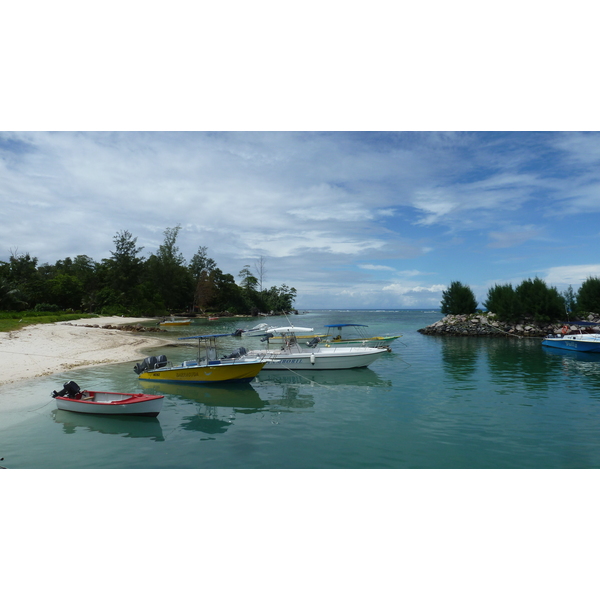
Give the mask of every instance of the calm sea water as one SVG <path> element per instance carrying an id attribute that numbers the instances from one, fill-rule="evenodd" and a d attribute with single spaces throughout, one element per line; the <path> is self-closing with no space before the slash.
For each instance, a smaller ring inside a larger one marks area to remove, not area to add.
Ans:
<path id="1" fill-rule="evenodd" d="M 10 394 L 13 409 L 0 413 L 0 452 L 4 467 L 22 469 L 195 469 L 199 468 L 368 469 L 520 469 L 524 468 L 581 469 L 600 467 L 600 357 L 542 349 L 540 340 L 436 338 L 420 335 L 417 330 L 439 319 L 439 312 L 412 310 L 382 311 L 314 311 L 292 317 L 293 324 L 322 330 L 327 323 L 350 322 L 367 324 L 372 334 L 401 333 L 403 337 L 393 343 L 392 350 L 366 369 L 318 373 L 270 372 L 259 375 L 252 383 L 212 387 L 141 383 L 133 371 L 133 363 L 76 370 L 0 388 L 0 395 Z M 164 409 L 156 419 L 89 416 L 59 411 L 49 393 L 71 378 L 83 388 L 122 391 L 156 391 L 165 395 Z M 264 319 L 222 319 L 163 334 L 167 337 L 231 331 L 264 321 L 277 326 L 286 323 L 284 318 Z M 175 347 L 158 350 L 174 361 L 194 357 L 195 348 Z M 223 338 L 227 348 L 260 347 L 258 339 Z"/>

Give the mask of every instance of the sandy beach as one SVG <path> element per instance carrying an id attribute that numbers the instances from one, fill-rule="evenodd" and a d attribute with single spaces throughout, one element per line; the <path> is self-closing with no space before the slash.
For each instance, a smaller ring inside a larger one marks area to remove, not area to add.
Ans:
<path id="1" fill-rule="evenodd" d="M 168 341 L 157 337 L 144 336 L 134 333 L 100 328 L 104 325 L 119 325 L 144 322 L 142 318 L 98 317 L 93 318 L 30 326 L 15 332 L 0 333 L 0 357 L 3 367 L 0 371 L 0 386 L 36 377 L 44 376 L 63 371 L 103 363 L 120 363 L 142 359 L 146 356 L 145 349 L 168 344 Z"/>

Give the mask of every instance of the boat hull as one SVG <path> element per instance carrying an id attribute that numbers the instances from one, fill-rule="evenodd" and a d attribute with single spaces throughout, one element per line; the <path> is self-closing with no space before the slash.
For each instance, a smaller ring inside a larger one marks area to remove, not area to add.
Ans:
<path id="1" fill-rule="evenodd" d="M 258 374 L 266 363 L 259 361 L 249 361 L 229 364 L 198 365 L 192 366 L 184 364 L 180 366 L 168 367 L 143 372 L 139 376 L 140 380 L 174 383 L 181 383 L 198 384 L 228 382 L 250 382 Z"/>
<path id="2" fill-rule="evenodd" d="M 388 351 L 385 348 L 323 348 L 316 352 L 274 353 L 267 352 L 266 356 L 269 360 L 264 367 L 264 371 L 281 370 L 309 370 L 313 371 L 320 370 L 328 370 L 351 369 L 367 367 Z"/>
<path id="3" fill-rule="evenodd" d="M 106 392 L 93 392 L 93 400 L 80 399 L 56 396 L 57 408 L 65 411 L 88 414 L 105 415 L 118 415 L 143 416 L 156 417 L 162 409 L 163 403 L 163 396 L 136 394 L 122 394 Z"/>
<path id="4" fill-rule="evenodd" d="M 594 336 L 586 337 L 574 335 L 570 336 L 567 335 L 561 338 L 544 338 L 541 345 L 548 347 L 579 352 L 600 353 L 600 336 Z"/>

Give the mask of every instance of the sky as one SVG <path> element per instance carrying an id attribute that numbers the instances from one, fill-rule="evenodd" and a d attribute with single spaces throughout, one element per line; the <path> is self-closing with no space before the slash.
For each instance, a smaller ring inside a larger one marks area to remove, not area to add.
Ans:
<path id="1" fill-rule="evenodd" d="M 442 291 L 454 280 L 470 286 L 481 305 L 495 283 L 514 283 L 538 276 L 561 291 L 600 274 L 598 249 L 600 229 L 600 125 L 595 78 L 597 7 L 589 3 L 584 20 L 579 9 L 540 9 L 537 2 L 507 0 L 502 11 L 473 2 L 393 3 L 374 0 L 366 11 L 360 4 L 307 0 L 302 11 L 267 0 L 213 4 L 178 1 L 167 11 L 155 3 L 107 0 L 102 9 L 73 2 L 7 6 L 0 50 L 7 57 L 0 75 L 4 90 L 0 97 L 0 261 L 27 252 L 42 264 L 84 254 L 98 261 L 110 257 L 116 234 L 129 230 L 148 257 L 163 242 L 166 228 L 182 227 L 176 243 L 188 262 L 201 245 L 222 271 L 234 275 L 263 258 L 265 287 L 288 285 L 297 289 L 297 308 L 439 308 Z"/>
<path id="2" fill-rule="evenodd" d="M 575 290 L 588 276 L 600 276 L 600 133 L 568 132 L 277 132 L 4 132 L 0 134 L 0 260 L 7 260 L 12 253 L 30 253 L 40 264 L 84 254 L 97 261 L 110 257 L 116 233 L 129 230 L 147 257 L 163 242 L 166 227 L 181 227 L 176 243 L 188 262 L 201 245 L 222 270 L 235 276 L 247 265 L 254 271 L 261 256 L 265 264 L 264 287 L 286 284 L 297 289 L 297 308 L 439 308 L 442 291 L 454 280 L 469 285 L 482 305 L 491 286 L 539 277 L 562 291 L 570 284 Z"/>

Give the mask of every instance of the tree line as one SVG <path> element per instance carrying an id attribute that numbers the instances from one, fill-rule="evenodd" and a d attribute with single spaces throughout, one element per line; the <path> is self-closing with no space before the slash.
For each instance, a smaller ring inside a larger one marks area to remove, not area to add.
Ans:
<path id="1" fill-rule="evenodd" d="M 264 289 L 265 262 L 262 256 L 256 265 L 256 276 L 246 264 L 239 274 L 242 283 L 237 284 L 234 277 L 218 268 L 215 260 L 209 257 L 207 247 L 201 245 L 188 263 L 176 245 L 181 226 L 165 229 L 163 242 L 156 252 L 145 258 L 141 254 L 143 247 L 138 247 L 136 238 L 127 230 L 119 231 L 113 238 L 115 247 L 110 258 L 98 262 L 84 254 L 59 260 L 53 265 L 46 263 L 38 265 L 38 259 L 27 253 L 12 252 L 8 262 L 0 261 L 0 310 L 11 311 L 33 310 L 38 311 L 70 310 L 101 314 L 123 314 L 129 316 L 159 316 L 177 312 L 195 313 L 210 312 L 227 312 L 237 314 L 250 314 L 291 311 L 297 290 L 285 284 Z"/>
<path id="2" fill-rule="evenodd" d="M 528 319 L 539 322 L 553 322 L 565 319 L 585 318 L 590 313 L 600 314 L 600 278 L 590 276 L 582 283 L 576 294 L 571 285 L 561 294 L 555 287 L 549 286 L 540 278 L 526 279 L 514 288 L 512 284 L 497 284 L 488 290 L 487 297 L 483 304 L 488 312 L 495 313 L 501 321 L 516 321 L 522 319 Z M 477 311 L 478 303 L 470 287 L 458 281 L 454 281 L 442 294 L 441 312 L 445 314 L 471 314 Z"/>

